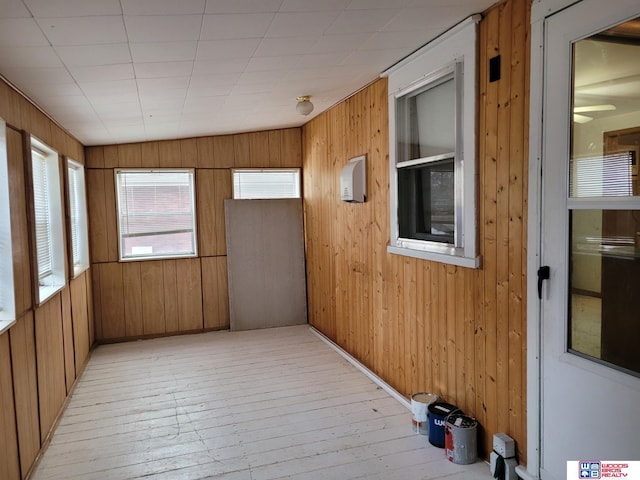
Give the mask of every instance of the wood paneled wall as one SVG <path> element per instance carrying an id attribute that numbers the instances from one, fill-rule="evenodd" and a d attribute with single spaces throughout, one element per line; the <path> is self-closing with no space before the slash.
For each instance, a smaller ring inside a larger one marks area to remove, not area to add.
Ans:
<path id="1" fill-rule="evenodd" d="M 17 322 L 6 332 L 0 335 L 0 479 L 15 480 L 26 477 L 52 428 L 78 375 L 85 365 L 93 342 L 91 272 L 87 271 L 67 282 L 66 287 L 38 308 L 34 305 L 34 292 L 35 284 L 32 274 L 30 233 L 27 222 L 28 200 L 25 168 L 30 156 L 23 151 L 23 135 L 33 134 L 61 154 L 84 164 L 84 147 L 60 128 L 24 97 L 0 79 L 0 115 L 6 122 L 14 276 Z"/>
<path id="2" fill-rule="evenodd" d="M 189 139 L 94 147 L 86 148 L 91 250 L 96 337 L 101 342 L 177 333 L 229 328 L 224 203 L 224 198 L 231 198 L 231 168 L 249 168 L 302 167 L 301 128 L 288 129 Z M 196 204 L 199 258 L 119 263 L 114 168 L 177 168 L 196 168 Z"/>
<path id="3" fill-rule="evenodd" d="M 478 98 L 478 229 L 482 268 L 475 270 L 389 254 L 385 251 L 389 240 L 389 166 L 387 82 L 382 79 L 309 122 L 303 129 L 303 168 L 309 311 L 309 321 L 405 395 L 420 391 L 435 392 L 479 420 L 481 453 L 489 455 L 492 434 L 505 431 L 517 441 L 519 458 L 526 463 L 526 324 L 526 253 L 528 90 L 528 47 L 529 1 L 509 0 L 488 11 L 480 24 Z M 367 202 L 359 204 L 339 202 L 339 178 L 342 167 L 352 157 L 367 154 Z M 489 84 L 487 68 L 489 59 L 501 55 L 501 79 Z"/>

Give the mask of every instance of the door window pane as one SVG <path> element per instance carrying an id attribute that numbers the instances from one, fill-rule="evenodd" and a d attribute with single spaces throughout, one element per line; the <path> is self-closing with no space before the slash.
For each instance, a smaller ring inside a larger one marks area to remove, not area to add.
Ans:
<path id="1" fill-rule="evenodd" d="M 636 346 L 640 333 L 640 209 L 638 182 L 638 164 L 640 148 L 640 61 L 640 44 L 637 32 L 640 19 L 635 19 L 575 43 L 573 51 L 574 70 L 573 87 L 573 121 L 569 180 L 570 250 L 571 273 L 570 281 L 568 350 L 640 375 L 640 349 Z"/>

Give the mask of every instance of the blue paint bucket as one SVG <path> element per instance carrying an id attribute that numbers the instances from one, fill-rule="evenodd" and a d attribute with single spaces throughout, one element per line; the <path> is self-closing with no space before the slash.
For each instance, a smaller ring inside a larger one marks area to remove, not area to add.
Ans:
<path id="1" fill-rule="evenodd" d="M 445 447 L 445 420 L 448 415 L 455 411 L 459 411 L 457 406 L 443 402 L 436 402 L 429 405 L 427 414 L 429 426 L 429 442 L 436 447 L 443 448 Z"/>

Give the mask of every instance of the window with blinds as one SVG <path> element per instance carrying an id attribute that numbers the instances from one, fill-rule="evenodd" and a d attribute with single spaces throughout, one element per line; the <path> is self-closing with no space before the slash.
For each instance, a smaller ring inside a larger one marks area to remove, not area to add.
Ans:
<path id="1" fill-rule="evenodd" d="M 38 302 L 42 303 L 65 285 L 65 280 L 63 220 L 61 200 L 60 172 L 58 154 L 45 144 L 32 137 L 31 142 L 31 172 L 32 176 L 33 214 L 34 221 L 38 288 Z"/>
<path id="2" fill-rule="evenodd" d="M 300 169 L 241 169 L 233 170 L 233 199 L 266 199 L 289 198 L 300 198 Z"/>
<path id="3" fill-rule="evenodd" d="M 197 255 L 194 169 L 158 170 L 116 169 L 116 176 L 120 260 L 136 260 L 166 258 L 193 257 Z"/>
<path id="4" fill-rule="evenodd" d="M 69 159 L 67 161 L 67 190 L 69 218 L 69 232 L 71 252 L 72 269 L 74 277 L 80 274 L 89 267 L 88 238 L 88 227 L 85 183 L 84 168 L 81 164 Z"/>
<path id="5" fill-rule="evenodd" d="M 6 126 L 4 121 L 0 118 L 0 334 L 12 325 L 15 320 L 15 302 L 13 272 L 13 261 L 11 237 L 11 227 L 9 193 L 9 181 L 7 155 L 6 140 Z"/>

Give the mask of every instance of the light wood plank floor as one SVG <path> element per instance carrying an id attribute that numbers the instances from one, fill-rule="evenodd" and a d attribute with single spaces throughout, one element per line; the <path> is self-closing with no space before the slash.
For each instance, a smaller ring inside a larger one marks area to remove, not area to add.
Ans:
<path id="1" fill-rule="evenodd" d="M 101 346 L 95 350 L 66 410 L 49 447 L 34 475 L 34 480 L 73 479 L 188 479 L 221 478 L 232 480 L 260 480 L 290 478 L 310 480 L 353 479 L 429 479 L 474 480 L 491 478 L 486 464 L 481 461 L 465 467 L 447 461 L 442 450 L 429 445 L 426 437 L 412 433 L 410 412 L 315 336 L 306 325 L 246 332 L 217 332 Z"/>

